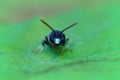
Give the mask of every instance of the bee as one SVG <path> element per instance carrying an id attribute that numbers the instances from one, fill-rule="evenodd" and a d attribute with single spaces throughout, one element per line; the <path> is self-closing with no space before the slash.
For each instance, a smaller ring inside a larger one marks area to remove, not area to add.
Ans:
<path id="1" fill-rule="evenodd" d="M 33 52 L 37 53 L 42 51 L 45 45 L 47 45 L 51 47 L 58 47 L 63 46 L 64 47 L 67 43 L 69 40 L 70 39 L 66 38 L 65 34 L 63 32 L 72 27 L 76 25 L 77 24 L 79 24 L 77 22 L 72 24 L 71 25 L 67 27 L 62 30 L 54 30 L 48 23 L 43 20 L 39 20 L 44 24 L 50 29 L 51 29 L 51 31 L 49 35 L 48 36 L 44 36 L 46 37 L 42 40 L 41 45 Z M 63 55 L 63 52 L 62 53 Z"/>

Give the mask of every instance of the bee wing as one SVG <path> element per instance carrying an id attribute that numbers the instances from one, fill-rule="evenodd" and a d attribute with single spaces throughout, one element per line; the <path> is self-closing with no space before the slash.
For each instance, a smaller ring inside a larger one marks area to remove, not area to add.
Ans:
<path id="1" fill-rule="evenodd" d="M 42 46 L 44 45 L 42 45 L 38 46 L 35 50 L 32 51 L 37 54 L 38 53 L 42 51 L 44 47 Z"/>

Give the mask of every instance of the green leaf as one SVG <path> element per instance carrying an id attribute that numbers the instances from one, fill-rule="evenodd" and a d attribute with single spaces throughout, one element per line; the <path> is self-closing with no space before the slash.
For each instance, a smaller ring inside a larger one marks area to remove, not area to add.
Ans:
<path id="1" fill-rule="evenodd" d="M 64 51 L 64 55 L 60 55 L 61 51 L 60 49 L 56 49 L 45 46 L 44 50 L 40 53 L 36 54 L 32 52 L 35 49 L 40 45 L 42 40 L 45 36 L 49 34 L 50 30 L 49 28 L 48 28 L 43 24 L 39 21 L 39 17 L 16 24 L 4 25 L 6 24 L 0 25 L 0 60 L 1 58 L 0 63 L 1 64 L 0 69 L 0 75 L 1 79 L 8 80 L 54 80 L 52 79 L 59 80 L 71 80 L 75 79 L 80 80 L 80 79 L 84 80 L 95 79 L 104 80 L 108 79 L 107 80 L 111 79 L 112 80 L 119 79 L 120 69 L 120 63 L 119 65 L 120 57 L 120 24 L 120 12 L 119 7 L 114 7 L 112 8 L 109 6 L 105 8 L 101 7 L 96 10 L 92 9 L 83 9 L 81 8 L 74 10 L 69 11 L 65 13 L 53 16 L 52 18 L 44 19 L 46 21 L 54 28 L 60 30 L 75 22 L 79 22 L 78 23 L 75 27 L 70 29 L 65 32 L 66 37 L 69 37 L 70 40 L 68 44 L 72 50 L 72 52 L 68 51 Z"/>

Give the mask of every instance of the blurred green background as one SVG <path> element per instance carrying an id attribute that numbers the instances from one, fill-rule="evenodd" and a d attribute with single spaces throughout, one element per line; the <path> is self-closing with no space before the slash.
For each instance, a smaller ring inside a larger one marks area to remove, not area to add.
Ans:
<path id="1" fill-rule="evenodd" d="M 32 1 L 26 0 L 27 1 L 21 0 L 11 0 L 3 1 L 1 0 L 0 3 L 0 80 L 57 80 L 119 80 L 120 78 L 120 40 L 120 1 L 114 0 L 76 0 L 72 1 L 68 0 L 57 0 L 59 1 L 51 0 L 36 0 Z M 73 52 L 66 51 L 63 56 L 59 55 L 61 50 L 57 49 L 52 49 L 46 46 L 42 52 L 38 54 L 33 53 L 32 51 L 39 46 L 43 37 L 49 34 L 50 30 L 43 24 L 38 20 L 43 19 L 56 29 L 62 29 L 75 22 L 78 22 L 79 24 L 69 30 L 65 32 L 66 36 L 70 38 L 69 45 Z"/>

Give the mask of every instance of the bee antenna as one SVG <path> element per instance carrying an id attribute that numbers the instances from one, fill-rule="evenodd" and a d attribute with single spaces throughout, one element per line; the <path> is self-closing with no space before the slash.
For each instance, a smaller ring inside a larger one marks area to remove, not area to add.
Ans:
<path id="1" fill-rule="evenodd" d="M 76 25 L 77 24 L 79 23 L 76 23 L 78 22 L 74 23 L 67 27 L 62 30 L 61 33 L 62 33 L 66 30 Z"/>
<path id="2" fill-rule="evenodd" d="M 40 19 L 40 21 L 44 24 L 54 32 L 55 32 L 53 28 L 46 22 L 44 20 Z"/>

